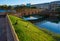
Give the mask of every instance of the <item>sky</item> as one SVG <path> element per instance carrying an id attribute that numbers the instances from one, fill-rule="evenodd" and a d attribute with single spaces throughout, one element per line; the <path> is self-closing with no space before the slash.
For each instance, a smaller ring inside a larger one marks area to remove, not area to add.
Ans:
<path id="1" fill-rule="evenodd" d="M 30 3 L 33 4 L 44 3 L 52 2 L 53 1 L 58 1 L 56 0 L 0 0 L 0 5 L 18 5 Z"/>

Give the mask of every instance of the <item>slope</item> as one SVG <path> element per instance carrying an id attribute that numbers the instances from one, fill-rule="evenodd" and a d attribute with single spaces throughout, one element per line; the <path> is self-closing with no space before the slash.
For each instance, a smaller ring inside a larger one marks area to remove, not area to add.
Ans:
<path id="1" fill-rule="evenodd" d="M 20 18 L 10 15 L 9 16 L 10 18 L 16 32 L 20 41 L 55 41 L 53 37 L 49 35 L 42 31 L 43 30 L 38 29 L 38 27 L 37 27 L 31 23 Z"/>

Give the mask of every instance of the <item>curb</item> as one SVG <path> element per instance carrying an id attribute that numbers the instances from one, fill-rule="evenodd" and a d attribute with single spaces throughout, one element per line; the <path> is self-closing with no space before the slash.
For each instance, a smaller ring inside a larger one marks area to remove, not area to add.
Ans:
<path id="1" fill-rule="evenodd" d="M 10 24 L 9 24 L 11 27 L 10 26 L 12 34 L 14 39 L 14 41 L 19 41 L 18 37 L 13 26 L 11 21 L 8 15 L 7 16 L 7 17 L 9 21 Z"/>

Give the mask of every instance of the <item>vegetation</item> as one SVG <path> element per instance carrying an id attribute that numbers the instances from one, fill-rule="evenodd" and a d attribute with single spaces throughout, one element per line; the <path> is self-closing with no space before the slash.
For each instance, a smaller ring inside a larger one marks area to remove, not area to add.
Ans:
<path id="1" fill-rule="evenodd" d="M 27 10 L 32 9 L 36 9 L 36 7 L 34 6 L 27 6 L 25 5 L 21 6 L 17 5 L 17 6 L 13 8 L 18 12 L 23 11 L 25 11 L 25 9 L 29 9 Z"/>
<path id="2" fill-rule="evenodd" d="M 13 10 L 14 9 L 13 6 L 2 5 L 1 4 L 0 9 L 9 10 Z"/>
<path id="3" fill-rule="evenodd" d="M 53 37 L 56 41 L 60 41 L 60 34 L 54 33 L 50 31 L 45 28 L 44 29 L 40 28 L 40 30 L 44 31 L 44 32 Z"/>
<path id="4" fill-rule="evenodd" d="M 60 12 L 60 7 L 56 8 L 55 7 L 55 11 L 56 11 Z"/>
<path id="5" fill-rule="evenodd" d="M 9 16 L 14 27 L 20 41 L 56 41 L 53 37 L 43 31 L 39 29 L 37 28 L 39 27 L 37 27 L 31 23 L 20 18 L 10 15 Z"/>
<path id="6" fill-rule="evenodd" d="M 0 4 L 0 9 L 9 10 L 17 10 L 15 11 L 19 10 L 20 11 L 21 9 L 25 9 L 29 8 L 27 9 L 32 8 L 32 9 L 37 7 L 33 6 L 29 6 L 23 5 L 19 6 L 21 5 L 16 5 L 15 7 L 13 6 L 1 5 Z"/>

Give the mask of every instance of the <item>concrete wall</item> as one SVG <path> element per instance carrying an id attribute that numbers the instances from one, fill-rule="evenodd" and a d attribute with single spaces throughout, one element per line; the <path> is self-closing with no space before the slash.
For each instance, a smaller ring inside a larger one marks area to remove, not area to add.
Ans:
<path id="1" fill-rule="evenodd" d="M 19 41 L 18 37 L 13 26 L 11 21 L 8 15 L 7 14 L 8 23 L 9 21 L 10 28 L 14 41 Z M 8 41 L 10 41 L 9 39 Z"/>

